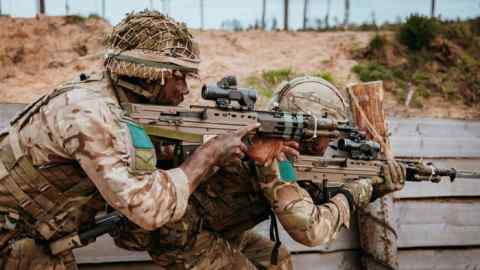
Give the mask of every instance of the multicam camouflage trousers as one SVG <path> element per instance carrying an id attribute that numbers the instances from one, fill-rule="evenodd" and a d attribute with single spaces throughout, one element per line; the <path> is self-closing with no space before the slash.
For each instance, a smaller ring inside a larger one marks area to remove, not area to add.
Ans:
<path id="1" fill-rule="evenodd" d="M 24 238 L 22 239 L 18 239 L 5 245 L 1 251 L 0 266 L 0 270 L 78 270 L 73 253 L 69 251 L 59 256 L 54 256 L 49 254 L 48 245 L 41 244 L 30 238 Z M 0 231 L 0 238 L 9 237 L 10 231 Z"/>
<path id="2" fill-rule="evenodd" d="M 275 243 L 253 232 L 246 232 L 236 239 L 231 241 L 227 241 L 207 231 L 199 233 L 192 247 L 188 249 L 158 252 L 162 247 L 152 243 L 152 233 L 140 229 L 125 231 L 115 238 L 115 242 L 118 246 L 131 250 L 148 250 L 155 264 L 159 265 L 159 269 L 183 269 L 202 270 L 207 269 L 215 270 L 238 269 L 252 270 L 257 269 L 280 269 L 284 270 L 293 269 L 290 255 L 285 247 L 280 246 L 277 265 L 271 265 L 270 258 Z M 76 270 L 75 258 L 71 252 L 58 256 L 54 256 L 49 253 L 48 246 L 37 242 L 33 239 L 25 238 L 10 243 L 1 251 L 0 270 Z"/>
<path id="3" fill-rule="evenodd" d="M 243 270 L 266 269 L 277 269 L 282 270 L 293 269 L 291 258 L 288 251 L 284 246 L 280 246 L 277 265 L 271 265 L 271 254 L 275 243 L 251 231 L 244 232 L 241 236 L 234 240 L 227 241 L 208 231 L 203 231 L 198 234 L 192 246 L 168 251 L 163 250 L 159 251 L 152 242 L 151 234 L 140 229 L 136 231 L 130 230 L 115 237 L 115 242 L 119 247 L 131 250 L 147 250 L 155 263 L 163 269 L 194 270 L 216 270 L 239 269 Z M 161 245 L 158 249 L 162 249 Z"/>

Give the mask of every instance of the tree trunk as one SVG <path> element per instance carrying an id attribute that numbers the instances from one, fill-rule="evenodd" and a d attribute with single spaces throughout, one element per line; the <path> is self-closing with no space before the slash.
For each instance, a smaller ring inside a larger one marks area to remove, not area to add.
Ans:
<path id="1" fill-rule="evenodd" d="M 328 28 L 330 27 L 329 22 L 330 13 L 331 7 L 331 0 L 327 0 L 327 5 L 325 19 L 325 28 L 329 29 Z"/>
<path id="2" fill-rule="evenodd" d="M 289 15 L 289 0 L 284 0 L 284 30 L 287 31 L 288 31 L 289 27 L 288 23 L 289 19 L 288 17 Z"/>
<path id="3" fill-rule="evenodd" d="M 106 18 L 106 0 L 102 0 L 102 16 L 105 20 Z"/>
<path id="4" fill-rule="evenodd" d="M 431 16 L 432 18 L 435 17 L 436 1 L 437 0 L 431 0 Z"/>
<path id="5" fill-rule="evenodd" d="M 364 209 L 358 211 L 357 215 L 362 253 L 362 261 L 363 269 L 370 270 L 398 270 L 397 241 L 397 231 L 393 209 L 394 200 L 391 194 L 377 200 Z M 383 157 L 388 160 L 394 158 L 391 149 L 388 138 L 388 132 L 385 120 L 383 105 L 383 101 L 384 95 L 382 82 L 374 82 L 351 85 L 348 89 L 351 99 L 352 111 L 355 124 L 362 130 L 366 131 L 369 138 L 374 140 L 381 144 Z"/>
<path id="6" fill-rule="evenodd" d="M 350 15 L 350 0 L 345 0 L 345 12 L 343 26 L 344 28 L 348 28 L 349 19 Z"/>
<path id="7" fill-rule="evenodd" d="M 38 0 L 38 13 L 41 14 L 45 14 L 45 0 Z"/>
<path id="8" fill-rule="evenodd" d="M 204 28 L 204 0 L 200 0 L 200 18 L 201 24 L 200 29 L 203 30 Z"/>
<path id="9" fill-rule="evenodd" d="M 264 31 L 266 27 L 266 0 L 262 0 L 262 13 L 261 26 Z"/>
<path id="10" fill-rule="evenodd" d="M 0 0 L 0 15 L 2 15 L 2 1 Z"/>
<path id="11" fill-rule="evenodd" d="M 69 0 L 65 0 L 65 14 L 68 15 L 70 14 L 70 9 Z"/>
<path id="12" fill-rule="evenodd" d="M 304 0 L 304 4 L 303 17 L 303 29 L 306 29 L 307 27 L 308 16 L 309 4 L 309 0 Z"/>

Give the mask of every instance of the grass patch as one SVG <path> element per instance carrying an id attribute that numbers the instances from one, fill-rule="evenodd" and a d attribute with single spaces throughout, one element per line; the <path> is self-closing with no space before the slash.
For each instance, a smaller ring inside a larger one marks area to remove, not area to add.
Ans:
<path id="1" fill-rule="evenodd" d="M 331 84 L 335 84 L 335 79 L 333 75 L 329 72 L 320 72 L 318 73 L 314 73 L 313 76 L 322 78 L 327 81 L 331 83 Z"/>
<path id="2" fill-rule="evenodd" d="M 297 76 L 297 75 L 293 70 L 289 68 L 284 69 L 280 69 L 270 70 L 263 71 L 260 75 L 252 75 L 246 78 L 245 81 L 248 86 L 256 89 L 259 94 L 267 98 L 272 98 L 274 89 L 283 81 L 290 80 Z"/>
<path id="3" fill-rule="evenodd" d="M 390 80 L 393 78 L 392 71 L 384 66 L 373 61 L 370 61 L 362 63 L 355 65 L 352 69 L 352 71 L 357 74 L 362 82 L 366 82 L 382 80 Z"/>

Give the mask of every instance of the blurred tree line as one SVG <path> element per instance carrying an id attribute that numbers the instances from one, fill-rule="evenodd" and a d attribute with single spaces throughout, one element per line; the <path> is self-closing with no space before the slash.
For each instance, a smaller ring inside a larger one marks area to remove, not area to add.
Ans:
<path id="1" fill-rule="evenodd" d="M 267 27 L 266 17 L 267 7 L 267 0 L 261 0 L 261 16 L 260 21 L 256 21 L 254 26 L 251 28 L 266 29 Z M 311 0 L 303 0 L 303 18 L 302 29 L 307 30 L 309 27 L 309 17 L 311 6 Z M 289 29 L 289 14 L 290 4 L 289 0 L 283 0 L 283 30 L 288 31 Z M 350 17 L 351 8 L 350 0 L 344 0 L 344 17 L 341 26 L 344 29 L 348 29 Z M 326 11 L 323 21 L 324 28 L 329 29 L 330 27 L 330 18 L 331 0 L 327 0 L 325 9 Z M 46 14 L 46 0 L 35 0 L 38 14 Z M 236 30 L 243 29 L 243 28 L 238 20 L 232 20 L 221 23 L 225 26 L 233 28 Z M 200 22 L 200 28 L 204 29 L 204 0 L 199 0 Z M 437 5 L 436 0 L 430 0 L 430 16 L 435 17 Z M 170 0 L 161 0 L 162 5 L 161 10 L 168 14 L 169 12 Z M 105 18 L 106 0 L 101 0 L 101 16 Z M 65 14 L 70 15 L 70 0 L 65 0 Z M 277 18 L 273 18 L 271 30 L 276 30 L 278 26 Z M 153 0 L 149 0 L 149 9 L 156 9 Z M 0 16 L 2 13 L 2 0 L 0 0 Z M 317 26 L 322 22 L 317 21 Z M 374 22 L 374 14 L 371 16 L 373 17 L 372 21 Z"/>

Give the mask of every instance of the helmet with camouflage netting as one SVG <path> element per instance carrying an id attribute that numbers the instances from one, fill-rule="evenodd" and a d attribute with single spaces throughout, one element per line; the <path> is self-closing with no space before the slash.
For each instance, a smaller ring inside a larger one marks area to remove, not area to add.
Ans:
<path id="1" fill-rule="evenodd" d="M 269 109 L 277 108 L 282 111 L 291 112 L 301 112 L 343 121 L 343 120 L 347 120 L 348 115 L 347 114 L 348 105 L 341 93 L 337 88 L 327 81 L 319 77 L 307 76 L 303 76 L 281 84 L 275 92 L 269 104 Z"/>
<path id="2" fill-rule="evenodd" d="M 107 36 L 106 41 L 107 52 L 105 58 L 105 68 L 114 74 L 151 80 L 163 80 L 172 74 L 172 71 L 178 70 L 188 75 L 196 76 L 198 73 L 198 68 L 200 60 L 198 46 L 184 23 L 180 23 L 175 21 L 171 18 L 156 11 L 150 11 L 146 10 L 141 12 L 128 14 L 119 24 L 114 27 L 111 33 Z"/>

